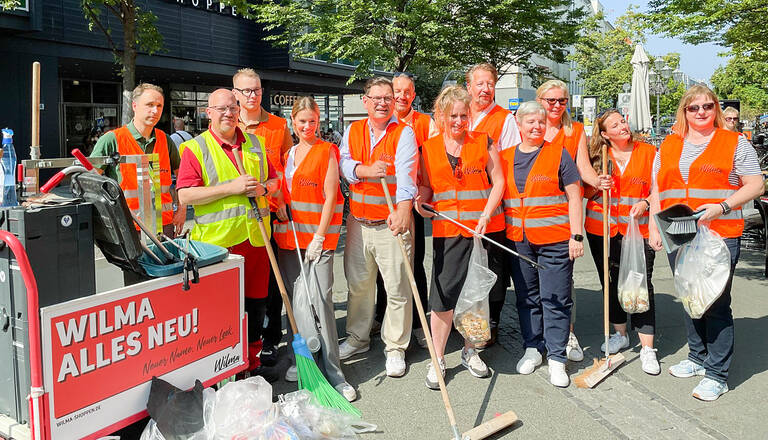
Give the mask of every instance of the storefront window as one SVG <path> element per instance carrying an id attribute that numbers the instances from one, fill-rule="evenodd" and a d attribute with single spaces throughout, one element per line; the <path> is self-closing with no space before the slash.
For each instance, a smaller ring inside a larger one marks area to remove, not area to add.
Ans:
<path id="1" fill-rule="evenodd" d="M 171 113 L 173 118 L 178 118 L 184 121 L 185 130 L 194 136 L 208 129 L 209 122 L 205 111 L 210 93 L 215 89 L 212 87 L 204 87 L 185 85 L 171 85 Z"/>
<path id="2" fill-rule="evenodd" d="M 343 99 L 341 95 L 314 94 L 313 96 L 318 105 L 320 112 L 320 128 L 323 133 L 330 131 L 343 132 Z M 289 128 L 293 131 L 290 122 L 292 106 L 296 99 L 303 95 L 292 92 L 287 92 L 275 91 L 270 96 L 271 112 L 284 118 L 289 121 Z M 329 138 L 326 140 L 333 140 Z"/>
<path id="3" fill-rule="evenodd" d="M 75 80 L 62 80 L 62 101 L 64 120 L 63 128 L 64 134 L 64 144 L 61 152 L 63 157 L 69 156 L 72 149 L 79 148 L 86 155 L 90 154 L 98 138 L 106 132 L 119 126 L 120 120 L 120 85 L 116 83 L 98 82 Z"/>

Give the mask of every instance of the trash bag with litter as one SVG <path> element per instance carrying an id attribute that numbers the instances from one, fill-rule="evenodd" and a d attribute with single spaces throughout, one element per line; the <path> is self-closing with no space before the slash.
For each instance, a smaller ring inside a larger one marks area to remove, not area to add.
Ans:
<path id="1" fill-rule="evenodd" d="M 293 297 L 292 305 L 296 322 L 299 332 L 304 339 L 309 350 L 313 353 L 319 352 L 321 345 L 319 334 L 319 318 L 317 314 L 317 308 L 320 303 L 319 294 L 319 284 L 314 261 L 307 270 L 309 287 L 305 285 L 303 276 L 298 276 L 294 284 Z"/>
<path id="2" fill-rule="evenodd" d="M 697 234 L 693 240 L 679 248 L 676 258 L 674 276 L 675 292 L 680 299 L 686 312 L 694 319 L 700 319 L 716 299 L 722 294 L 730 274 L 730 253 L 723 239 L 716 233 L 703 225 L 698 227 Z"/>
<path id="3" fill-rule="evenodd" d="M 358 438 L 357 433 L 372 432 L 377 429 L 376 425 L 370 424 L 355 416 L 339 410 L 318 405 L 315 401 L 313 395 L 305 389 L 282 395 L 277 405 L 280 409 L 281 415 L 295 430 L 301 439 L 314 440 L 350 440 Z"/>
<path id="4" fill-rule="evenodd" d="M 467 275 L 454 310 L 454 316 L 453 321 L 456 328 L 466 340 L 474 344 L 479 344 L 487 341 L 491 338 L 489 303 L 489 293 L 496 281 L 497 275 L 488 268 L 488 255 L 480 239 L 475 237 L 468 268 Z"/>
<path id="5" fill-rule="evenodd" d="M 618 299 L 623 309 L 628 313 L 642 313 L 649 310 L 649 295 L 647 285 L 644 240 L 640 232 L 637 219 L 632 215 L 628 228 L 627 233 L 622 239 L 618 284 Z"/>

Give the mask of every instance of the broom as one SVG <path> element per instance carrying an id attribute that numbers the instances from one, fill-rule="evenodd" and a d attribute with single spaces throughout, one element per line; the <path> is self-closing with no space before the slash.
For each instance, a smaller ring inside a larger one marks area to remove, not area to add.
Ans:
<path id="1" fill-rule="evenodd" d="M 298 378 L 298 388 L 308 390 L 317 400 L 323 406 L 335 408 L 360 417 L 362 413 L 352 405 L 332 387 L 317 366 L 312 355 L 307 346 L 303 337 L 299 334 L 292 308 L 268 235 L 266 231 L 260 211 L 254 199 L 249 197 L 250 204 L 257 218 L 257 222 L 282 299 L 294 336 L 292 344 L 296 361 Z M 237 166 L 241 173 L 245 172 L 239 147 L 233 150 Z"/>
<path id="2" fill-rule="evenodd" d="M 604 325 L 605 347 L 606 348 L 605 359 L 600 360 L 594 359 L 593 366 L 574 379 L 574 383 L 581 388 L 592 388 L 609 375 L 625 361 L 624 357 L 620 352 L 610 357 L 609 352 L 609 287 L 609 245 L 610 235 L 609 212 L 609 190 L 602 190 L 603 204 L 603 266 L 604 272 L 603 277 Z M 607 145 L 603 143 L 602 152 L 602 173 L 607 175 L 607 154 Z"/>

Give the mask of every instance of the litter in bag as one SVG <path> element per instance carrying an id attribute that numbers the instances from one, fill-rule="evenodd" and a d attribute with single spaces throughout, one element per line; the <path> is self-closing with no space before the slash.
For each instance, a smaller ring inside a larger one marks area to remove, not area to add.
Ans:
<path id="1" fill-rule="evenodd" d="M 317 297 L 319 297 L 319 286 L 314 261 L 306 271 L 307 273 L 309 288 L 305 285 L 303 276 L 299 275 L 294 285 L 292 305 L 297 326 L 299 332 L 306 342 L 307 347 L 311 352 L 315 353 L 319 351 L 321 347 L 321 343 L 319 335 L 319 319 L 316 306 L 318 303 Z"/>
<path id="2" fill-rule="evenodd" d="M 300 390 L 280 396 L 280 401 L 276 404 L 280 409 L 280 414 L 290 425 L 301 439 L 312 440 L 352 440 L 358 438 L 357 434 L 376 431 L 377 427 L 353 415 L 334 408 L 330 408 L 319 405 L 312 394 L 306 390 Z"/>
<path id="3" fill-rule="evenodd" d="M 489 294 L 498 276 L 488 268 L 488 260 L 487 253 L 479 238 L 474 237 L 473 249 L 471 253 L 467 275 L 454 310 L 454 325 L 465 339 L 474 344 L 479 344 L 490 340 L 491 334 L 490 327 Z"/>
<path id="4" fill-rule="evenodd" d="M 697 234 L 692 241 L 680 247 L 676 256 L 674 276 L 675 292 L 680 299 L 686 312 L 694 319 L 700 319 L 714 302 L 722 293 L 727 283 L 730 273 L 730 253 L 723 239 L 716 233 L 703 225 L 698 227 Z"/>
<path id="5" fill-rule="evenodd" d="M 270 411 L 272 407 L 272 386 L 260 375 L 242 380 L 228 383 L 216 392 L 216 401 L 213 413 L 213 421 L 215 425 L 215 439 L 228 440 L 235 438 L 244 440 L 252 438 L 257 439 L 256 432 L 260 431 L 262 426 L 267 425 L 274 417 Z"/>
<path id="6" fill-rule="evenodd" d="M 649 310 L 649 295 L 647 286 L 645 253 L 643 237 L 640 232 L 637 219 L 632 215 L 627 232 L 622 241 L 618 283 L 618 299 L 623 309 L 628 313 L 642 313 Z"/>

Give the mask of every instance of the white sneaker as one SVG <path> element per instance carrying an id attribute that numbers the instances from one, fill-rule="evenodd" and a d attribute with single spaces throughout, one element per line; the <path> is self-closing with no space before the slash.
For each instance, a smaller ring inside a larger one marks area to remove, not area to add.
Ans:
<path id="1" fill-rule="evenodd" d="M 404 353 L 399 351 L 394 351 L 386 353 L 386 372 L 387 376 L 392 377 L 400 377 L 405 374 L 406 366 L 404 359 Z"/>
<path id="2" fill-rule="evenodd" d="M 354 387 L 352 387 L 348 382 L 342 382 L 334 387 L 347 401 L 352 402 L 357 399 L 357 393 Z"/>
<path id="3" fill-rule="evenodd" d="M 285 376 L 285 381 L 288 382 L 296 382 L 298 381 L 298 377 L 297 368 L 295 365 L 291 365 L 286 371 Z"/>
<path id="4" fill-rule="evenodd" d="M 425 381 L 427 388 L 434 390 L 439 390 L 439 384 L 437 375 L 432 363 L 431 361 L 429 364 L 428 370 Z M 440 368 L 441 375 L 444 379 L 446 367 L 444 359 L 438 359 L 438 364 Z"/>
<path id="5" fill-rule="evenodd" d="M 584 357 L 583 351 L 575 334 L 571 332 L 569 335 L 569 337 L 566 349 L 566 355 L 567 359 L 571 361 L 578 362 L 583 361 Z"/>
<path id="6" fill-rule="evenodd" d="M 369 351 L 371 345 L 367 345 L 362 347 L 357 347 L 351 344 L 347 340 L 339 346 L 339 356 L 340 360 L 344 360 L 349 358 L 356 354 L 363 353 Z"/>
<path id="7" fill-rule="evenodd" d="M 516 371 L 521 374 L 525 375 L 530 374 L 534 371 L 535 367 L 541 365 L 542 361 L 542 357 L 536 348 L 528 347 L 523 356 L 519 361 L 516 366 Z"/>
<path id="8" fill-rule="evenodd" d="M 555 386 L 564 388 L 569 386 L 570 379 L 566 372 L 565 367 L 565 363 L 553 360 L 548 360 L 548 366 L 550 377 L 550 382 Z"/>
<path id="9" fill-rule="evenodd" d="M 477 351 L 473 348 L 463 348 L 461 354 L 462 365 L 474 376 L 480 378 L 484 378 L 489 375 L 489 371 L 486 365 L 480 357 Z"/>
<path id="10" fill-rule="evenodd" d="M 647 346 L 642 346 L 640 353 L 640 357 L 642 370 L 646 373 L 650 375 L 658 375 L 660 372 L 660 366 L 656 356 L 657 349 L 652 348 Z"/>
<path id="11" fill-rule="evenodd" d="M 611 354 L 617 353 L 621 350 L 629 347 L 629 337 L 625 335 L 621 335 L 618 331 L 610 336 L 608 342 Z M 605 341 L 601 346 L 601 351 L 605 352 L 606 348 Z"/>

